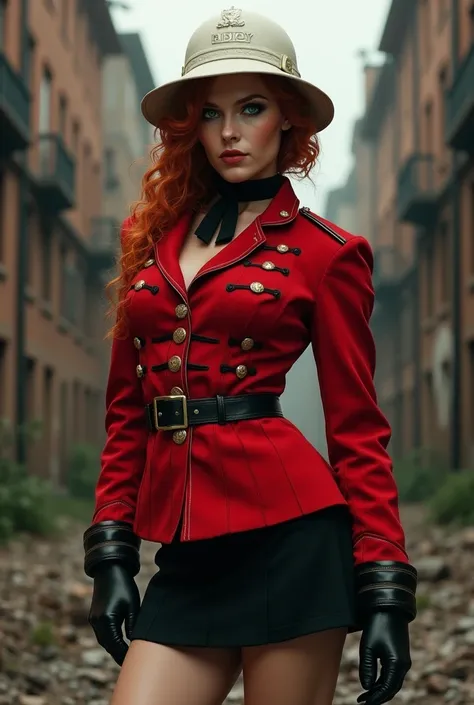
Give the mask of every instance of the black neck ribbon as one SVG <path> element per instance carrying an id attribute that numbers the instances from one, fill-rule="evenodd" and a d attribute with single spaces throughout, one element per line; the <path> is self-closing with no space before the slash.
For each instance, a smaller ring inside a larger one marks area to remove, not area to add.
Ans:
<path id="1" fill-rule="evenodd" d="M 271 199 L 277 194 L 285 178 L 280 173 L 276 175 L 262 179 L 250 180 L 238 183 L 229 183 L 221 177 L 216 177 L 216 186 L 219 197 L 209 210 L 197 228 L 195 234 L 202 242 L 209 245 L 220 223 L 220 230 L 215 245 L 230 243 L 234 237 L 239 213 L 239 203 Z"/>

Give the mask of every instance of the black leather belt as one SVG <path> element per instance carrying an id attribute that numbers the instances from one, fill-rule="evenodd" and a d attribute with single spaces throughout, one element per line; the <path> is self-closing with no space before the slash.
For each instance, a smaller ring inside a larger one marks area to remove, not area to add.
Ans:
<path id="1" fill-rule="evenodd" d="M 271 394 L 250 394 L 235 396 L 220 396 L 189 400 L 183 395 L 155 397 L 151 403 L 146 405 L 145 409 L 147 425 L 150 431 L 160 431 L 185 429 L 191 426 L 213 423 L 224 424 L 230 422 L 267 417 L 283 417 L 279 396 Z"/>

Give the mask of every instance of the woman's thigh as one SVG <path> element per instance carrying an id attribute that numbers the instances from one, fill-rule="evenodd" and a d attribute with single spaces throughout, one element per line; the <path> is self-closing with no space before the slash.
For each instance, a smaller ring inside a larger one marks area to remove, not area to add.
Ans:
<path id="1" fill-rule="evenodd" d="M 247 647 L 242 650 L 242 658 L 245 699 L 245 705 L 311 705 L 332 705 L 347 630 L 343 628 L 330 630 L 271 645 L 255 647 Z"/>
<path id="2" fill-rule="evenodd" d="M 175 648 L 135 639 L 131 644 L 120 673 L 110 705 L 180 705 L 221 705 L 234 683 L 241 669 L 241 655 L 240 650 L 201 648 Z"/>

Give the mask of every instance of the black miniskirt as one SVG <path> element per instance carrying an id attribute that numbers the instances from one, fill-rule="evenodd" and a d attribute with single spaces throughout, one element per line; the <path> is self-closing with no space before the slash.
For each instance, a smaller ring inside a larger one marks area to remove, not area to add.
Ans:
<path id="1" fill-rule="evenodd" d="M 277 643 L 312 633 L 345 626 L 351 631 L 355 623 L 355 598 L 351 522 L 346 506 L 335 506 L 273 526 L 202 540 L 187 542 L 176 541 L 162 546 L 154 559 L 159 569 L 147 587 L 132 638 L 167 645 L 189 647 L 242 647 Z"/>

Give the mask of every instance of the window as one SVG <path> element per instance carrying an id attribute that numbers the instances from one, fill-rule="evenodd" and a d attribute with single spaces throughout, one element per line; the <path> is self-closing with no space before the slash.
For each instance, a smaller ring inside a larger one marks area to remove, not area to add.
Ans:
<path id="1" fill-rule="evenodd" d="M 425 447 L 431 447 L 433 440 L 433 434 L 436 427 L 436 401 L 435 397 L 433 376 L 431 372 L 430 372 L 425 375 L 425 400 L 426 408 L 422 416 L 425 422 L 424 425 L 424 443 Z"/>
<path id="2" fill-rule="evenodd" d="M 60 397 L 59 404 L 60 408 L 61 432 L 59 435 L 60 453 L 60 482 L 64 485 L 67 480 L 67 469 L 69 465 L 69 434 L 70 436 L 68 396 L 69 398 L 68 385 L 66 381 L 62 381 L 60 385 Z"/>
<path id="3" fill-rule="evenodd" d="M 28 246 L 24 255 L 27 259 L 26 264 L 26 284 L 30 291 L 33 289 L 34 285 L 35 251 L 35 238 L 36 216 L 32 207 L 28 207 L 27 220 L 27 238 Z"/>
<path id="4" fill-rule="evenodd" d="M 469 206 L 470 204 L 470 222 L 468 226 L 469 230 L 471 234 L 470 241 L 470 246 L 471 250 L 470 254 L 471 274 L 474 275 L 474 238 L 472 235 L 474 232 L 474 181 L 472 181 L 468 192 L 470 195 Z M 0 254 L 0 261 L 1 259 L 1 252 Z"/>
<path id="5" fill-rule="evenodd" d="M 91 174 L 91 149 L 88 144 L 83 146 L 82 171 L 82 190 L 84 209 L 90 208 L 91 180 L 90 182 Z"/>
<path id="6" fill-rule="evenodd" d="M 34 58 L 35 42 L 32 36 L 28 35 L 27 41 L 25 43 L 23 58 L 23 65 L 22 70 L 24 79 L 26 84 L 31 91 L 34 85 Z"/>
<path id="7" fill-rule="evenodd" d="M 68 322 L 74 325 L 78 325 L 79 321 L 79 317 L 82 309 L 82 304 L 79 285 L 80 275 L 76 262 L 74 260 L 73 252 L 64 245 L 62 245 L 60 251 L 61 299 L 61 317 Z"/>
<path id="8" fill-rule="evenodd" d="M 65 245 L 61 243 L 59 255 L 60 279 L 60 316 L 67 319 L 68 302 L 67 298 L 68 292 L 67 267 L 67 261 L 68 253 Z"/>
<path id="9" fill-rule="evenodd" d="M 5 340 L 0 340 L 0 419 L 4 419 L 6 414 L 6 366 L 7 348 L 7 344 Z"/>
<path id="10" fill-rule="evenodd" d="M 104 155 L 104 186 L 106 191 L 112 191 L 116 189 L 119 183 L 117 178 L 116 155 L 115 151 L 109 148 L 105 150 Z"/>
<path id="11" fill-rule="evenodd" d="M 440 120 L 439 121 L 439 142 L 443 150 L 445 149 L 446 140 L 445 137 L 445 127 L 446 123 L 445 110 L 445 97 L 447 86 L 447 68 L 443 67 L 438 76 L 438 103 Z"/>
<path id="12" fill-rule="evenodd" d="M 5 171 L 0 168 L 0 262 L 4 263 L 5 255 L 5 226 L 6 206 L 5 202 L 6 180 Z"/>
<path id="13" fill-rule="evenodd" d="M 51 453 L 52 449 L 53 403 L 54 370 L 48 366 L 43 369 L 43 393 L 42 426 L 43 466 L 41 474 L 48 479 L 50 479 Z"/>
<path id="14" fill-rule="evenodd" d="M 71 146 L 73 155 L 77 157 L 78 153 L 80 136 L 80 128 L 79 123 L 75 121 L 73 125 L 72 132 L 72 142 Z"/>
<path id="15" fill-rule="evenodd" d="M 451 300 L 451 289 L 450 285 L 451 281 L 451 270 L 450 241 L 448 224 L 445 222 L 441 224 L 439 236 L 439 249 L 440 279 L 440 285 L 441 303 L 444 304 Z"/>
<path id="16" fill-rule="evenodd" d="M 43 71 L 40 87 L 39 104 L 39 130 L 40 134 L 49 133 L 51 121 L 51 104 L 52 82 L 52 77 L 50 72 L 46 67 Z"/>
<path id="17" fill-rule="evenodd" d="M 67 42 L 69 38 L 69 31 L 70 9 L 70 0 L 62 0 L 61 7 L 61 31 L 63 39 Z"/>
<path id="18" fill-rule="evenodd" d="M 43 224 L 40 231 L 41 251 L 41 297 L 44 302 L 51 302 L 51 279 L 52 269 L 51 265 L 52 259 L 52 232 Z"/>
<path id="19" fill-rule="evenodd" d="M 424 135 L 425 139 L 425 154 L 430 156 L 433 152 L 433 106 L 431 102 L 425 105 L 424 115 L 425 125 Z"/>
<path id="20" fill-rule="evenodd" d="M 4 49 L 4 45 L 6 33 L 6 0 L 0 0 L 0 50 Z"/>
<path id="21" fill-rule="evenodd" d="M 426 311 L 427 318 L 433 316 L 434 306 L 434 259 L 433 246 L 431 242 L 428 242 L 426 251 L 425 268 Z"/>
<path id="22" fill-rule="evenodd" d="M 66 142 L 67 136 L 66 131 L 67 133 L 67 99 L 62 95 L 59 100 L 59 131 L 62 137 L 64 142 Z"/>
<path id="23" fill-rule="evenodd" d="M 36 396 L 35 392 L 36 390 L 35 380 L 36 366 L 36 361 L 29 357 L 26 362 L 26 385 L 27 421 L 29 422 L 34 421 L 36 409 L 35 402 L 36 404 Z"/>
<path id="24" fill-rule="evenodd" d="M 74 299 L 73 303 L 75 312 L 75 322 L 78 329 L 82 334 L 85 330 L 86 312 L 86 285 L 87 273 L 86 266 L 84 261 L 78 261 L 75 268 L 74 287 Z"/>

